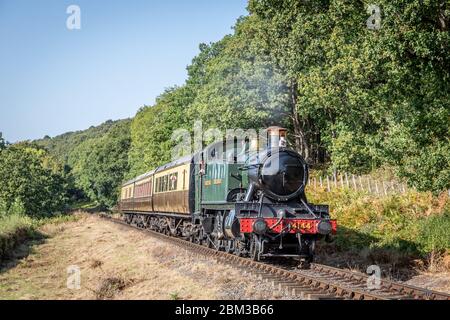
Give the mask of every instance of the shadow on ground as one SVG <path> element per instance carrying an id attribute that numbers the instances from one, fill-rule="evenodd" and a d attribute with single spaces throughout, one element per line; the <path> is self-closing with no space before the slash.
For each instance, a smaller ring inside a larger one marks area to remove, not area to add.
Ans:
<path id="1" fill-rule="evenodd" d="M 394 239 L 395 246 L 379 246 L 379 239 L 373 236 L 344 227 L 340 226 L 335 242 L 329 244 L 321 242 L 317 247 L 315 262 L 340 268 L 346 268 L 366 273 L 368 267 L 375 264 L 381 268 L 383 277 L 394 280 L 401 281 L 407 281 L 418 274 L 418 264 L 420 257 L 415 243 L 399 239 Z"/>
<path id="2" fill-rule="evenodd" d="M 18 244 L 7 254 L 0 260 L 0 274 L 1 274 L 17 266 L 22 260 L 26 258 L 35 251 L 35 247 L 42 244 L 46 242 L 49 237 L 46 235 L 38 231 L 33 231 L 32 233 L 25 236 L 17 241 Z"/>

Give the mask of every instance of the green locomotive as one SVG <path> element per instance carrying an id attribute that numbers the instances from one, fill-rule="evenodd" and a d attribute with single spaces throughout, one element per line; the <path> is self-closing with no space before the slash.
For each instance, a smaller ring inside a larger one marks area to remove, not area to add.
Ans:
<path id="1" fill-rule="evenodd" d="M 316 240 L 324 238 L 329 240 L 336 231 L 336 221 L 330 219 L 328 206 L 309 204 L 305 194 L 305 189 L 308 179 L 308 166 L 298 153 L 285 147 L 286 130 L 277 126 L 266 129 L 264 139 L 257 137 L 215 143 L 208 146 L 200 152 L 165 165 L 123 184 L 119 206 L 127 223 L 175 236 L 183 237 L 197 243 L 257 260 L 268 257 L 296 257 L 309 262 L 313 259 Z"/>

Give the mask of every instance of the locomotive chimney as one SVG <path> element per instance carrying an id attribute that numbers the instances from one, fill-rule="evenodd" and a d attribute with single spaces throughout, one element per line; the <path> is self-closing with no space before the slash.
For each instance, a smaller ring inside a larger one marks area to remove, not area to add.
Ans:
<path id="1" fill-rule="evenodd" d="M 267 128 L 267 146 L 268 150 L 280 148 L 284 148 L 287 146 L 287 142 L 286 138 L 287 134 L 287 129 L 281 127 L 275 126 Z"/>

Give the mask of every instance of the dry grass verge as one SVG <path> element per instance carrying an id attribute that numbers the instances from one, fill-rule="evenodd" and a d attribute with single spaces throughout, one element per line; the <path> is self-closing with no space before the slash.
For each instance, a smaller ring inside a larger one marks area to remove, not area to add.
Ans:
<path id="1" fill-rule="evenodd" d="M 89 215 L 83 215 L 79 220 L 57 225 L 47 225 L 39 230 L 49 236 L 45 243 L 34 246 L 30 255 L 9 265 L 4 265 L 0 273 L 0 299 L 165 299 L 186 299 L 190 300 L 201 299 L 274 299 L 287 298 L 253 277 L 243 276 L 241 271 L 216 262 L 139 232 Z M 77 266 L 81 272 L 81 288 L 77 290 L 67 289 L 68 274 L 66 269 L 71 266 Z"/>
<path id="2" fill-rule="evenodd" d="M 0 218 L 0 262 L 7 258 L 16 247 L 21 243 L 27 239 L 35 235 L 35 225 L 32 219 L 21 215 L 14 214 L 12 215 L 4 216 Z"/>

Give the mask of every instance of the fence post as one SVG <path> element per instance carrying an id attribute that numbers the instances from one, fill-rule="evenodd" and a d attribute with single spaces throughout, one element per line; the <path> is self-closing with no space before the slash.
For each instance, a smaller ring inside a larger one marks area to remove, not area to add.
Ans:
<path id="1" fill-rule="evenodd" d="M 340 177 L 341 183 L 341 187 L 344 188 L 344 183 L 343 176 L 341 173 Z"/>
<path id="2" fill-rule="evenodd" d="M 322 189 L 323 185 L 323 180 L 321 175 L 320 177 L 320 186 Z"/>
<path id="3" fill-rule="evenodd" d="M 345 176 L 347 188 L 350 188 L 348 176 L 347 172 L 346 171 Z"/>
<path id="4" fill-rule="evenodd" d="M 334 183 L 335 188 L 337 188 L 337 176 L 336 171 L 333 175 Z"/>
<path id="5" fill-rule="evenodd" d="M 387 193 L 385 181 L 383 181 L 383 187 L 385 196 L 387 196 Z"/>
<path id="6" fill-rule="evenodd" d="M 375 184 L 376 192 L 377 196 L 379 194 L 379 190 L 377 180 L 375 180 Z"/>
<path id="7" fill-rule="evenodd" d="M 352 180 L 354 188 L 356 191 L 358 190 L 356 182 L 355 176 L 356 175 L 352 174 Z"/>
<path id="8" fill-rule="evenodd" d="M 330 183 L 328 175 L 326 178 L 327 178 L 327 188 L 328 192 L 331 192 Z"/>
<path id="9" fill-rule="evenodd" d="M 370 181 L 370 178 L 368 177 L 367 176 L 368 188 L 369 193 L 373 193 L 372 192 Z"/>

